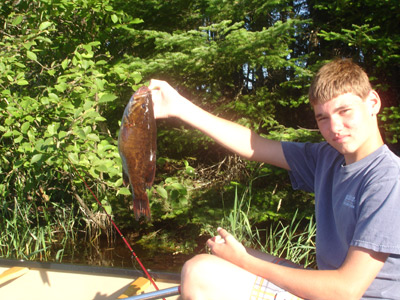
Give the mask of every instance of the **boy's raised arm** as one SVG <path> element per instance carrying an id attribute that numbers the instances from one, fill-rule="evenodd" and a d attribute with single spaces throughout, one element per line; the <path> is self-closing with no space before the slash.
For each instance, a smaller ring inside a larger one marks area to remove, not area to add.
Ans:
<path id="1" fill-rule="evenodd" d="M 160 118 L 176 117 L 185 122 L 209 136 L 224 147 L 246 159 L 263 162 L 287 169 L 289 169 L 289 167 L 283 153 L 281 142 L 263 138 L 249 129 L 233 122 L 215 116 L 205 111 L 182 96 L 165 81 L 152 80 L 149 87 L 152 91 L 155 117 Z"/>

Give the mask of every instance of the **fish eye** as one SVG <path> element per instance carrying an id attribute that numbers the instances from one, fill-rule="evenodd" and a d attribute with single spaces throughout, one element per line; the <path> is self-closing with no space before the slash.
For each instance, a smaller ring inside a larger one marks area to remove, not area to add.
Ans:
<path id="1" fill-rule="evenodd" d="M 143 109 L 147 106 L 143 103 L 141 106 Z"/>

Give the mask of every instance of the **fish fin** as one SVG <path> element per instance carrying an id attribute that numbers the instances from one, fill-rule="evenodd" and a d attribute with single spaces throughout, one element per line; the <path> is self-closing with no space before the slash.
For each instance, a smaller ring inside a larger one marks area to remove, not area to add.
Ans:
<path id="1" fill-rule="evenodd" d="M 153 183 L 155 176 L 156 168 L 154 164 L 152 167 L 152 168 L 148 174 L 148 176 L 146 178 L 146 184 L 145 182 L 146 189 L 150 189 Z"/>
<path id="2" fill-rule="evenodd" d="M 125 171 L 122 172 L 123 182 L 124 186 L 127 186 L 130 182 L 129 177 Z"/>

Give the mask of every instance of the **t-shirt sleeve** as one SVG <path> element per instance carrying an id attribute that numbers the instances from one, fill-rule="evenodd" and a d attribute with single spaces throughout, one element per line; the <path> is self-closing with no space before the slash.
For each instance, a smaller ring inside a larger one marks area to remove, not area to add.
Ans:
<path id="1" fill-rule="evenodd" d="M 309 192 L 314 192 L 314 184 L 316 165 L 317 163 L 320 144 L 306 143 L 286 142 L 282 142 L 282 146 L 285 157 L 289 165 L 290 169 L 289 174 L 291 181 L 293 189 L 298 189 L 303 190 Z"/>
<path id="2" fill-rule="evenodd" d="M 396 254 L 400 255 L 400 197 L 400 181 L 399 174 L 386 174 L 382 179 L 367 186 L 363 192 L 358 208 L 358 220 L 351 243 L 351 245 L 366 248 L 378 252 Z"/>

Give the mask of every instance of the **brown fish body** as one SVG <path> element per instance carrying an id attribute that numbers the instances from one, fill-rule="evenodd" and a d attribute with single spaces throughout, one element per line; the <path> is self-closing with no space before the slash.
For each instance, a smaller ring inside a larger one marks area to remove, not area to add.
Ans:
<path id="1" fill-rule="evenodd" d="M 146 190 L 151 187 L 154 179 L 156 166 L 156 125 L 154 116 L 151 92 L 146 86 L 143 86 L 134 93 L 126 107 L 123 116 L 118 141 L 119 152 L 122 160 L 123 170 L 123 178 L 125 186 L 130 183 L 133 199 L 133 206 L 135 219 L 139 220 L 141 216 L 145 216 L 148 221 L 151 217 L 149 202 Z"/>

